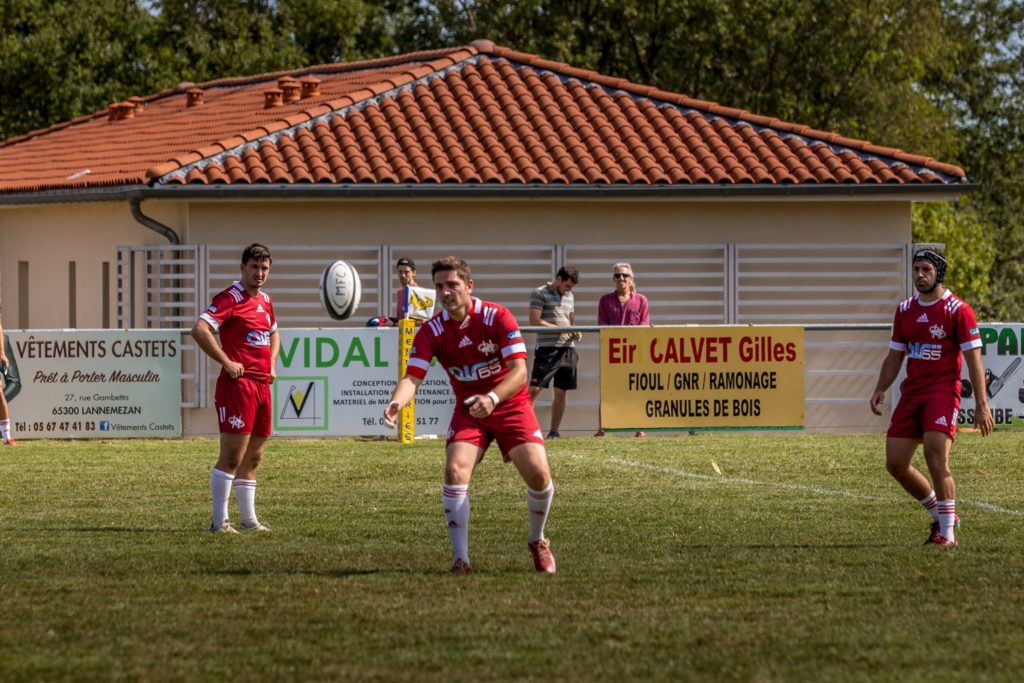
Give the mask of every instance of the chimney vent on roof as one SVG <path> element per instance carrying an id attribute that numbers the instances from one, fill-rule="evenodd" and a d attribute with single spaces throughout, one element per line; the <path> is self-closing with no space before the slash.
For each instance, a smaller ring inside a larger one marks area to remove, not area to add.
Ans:
<path id="1" fill-rule="evenodd" d="M 277 87 L 264 92 L 264 108 L 266 109 L 279 107 L 283 105 L 283 91 Z"/>
<path id="2" fill-rule="evenodd" d="M 278 80 L 278 87 L 283 91 L 283 102 L 290 103 L 300 99 L 300 84 L 297 79 L 290 77 L 283 77 Z"/>
<path id="3" fill-rule="evenodd" d="M 302 99 L 318 96 L 320 95 L 320 86 L 321 80 L 313 76 L 307 76 L 300 79 L 301 89 L 301 95 Z"/>
<path id="4" fill-rule="evenodd" d="M 108 121 L 116 121 L 135 117 L 134 116 L 135 110 L 135 105 L 129 102 L 118 102 L 110 105 L 108 109 Z"/>
<path id="5" fill-rule="evenodd" d="M 137 96 L 133 96 L 127 100 L 134 106 L 135 114 L 140 114 L 145 110 L 145 105 L 142 97 Z"/>
<path id="6" fill-rule="evenodd" d="M 204 93 L 202 89 L 198 88 L 191 88 L 186 91 L 187 99 L 187 107 L 192 107 L 199 106 L 204 104 Z"/>

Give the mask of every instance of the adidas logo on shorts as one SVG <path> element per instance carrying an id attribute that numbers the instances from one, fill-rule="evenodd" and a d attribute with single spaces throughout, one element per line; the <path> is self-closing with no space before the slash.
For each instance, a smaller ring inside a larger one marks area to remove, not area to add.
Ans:
<path id="1" fill-rule="evenodd" d="M 935 422 L 935 424 L 943 426 L 948 426 L 948 424 L 947 420 L 945 416 L 940 416 Z"/>

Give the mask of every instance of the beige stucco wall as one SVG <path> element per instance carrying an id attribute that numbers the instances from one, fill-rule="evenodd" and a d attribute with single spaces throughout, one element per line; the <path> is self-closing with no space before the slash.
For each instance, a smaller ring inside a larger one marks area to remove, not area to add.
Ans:
<path id="1" fill-rule="evenodd" d="M 102 270 L 104 261 L 110 264 L 110 288 L 108 295 L 113 308 L 116 304 L 116 266 L 118 245 L 166 244 L 165 238 L 135 221 L 126 202 L 111 203 L 82 203 L 0 208 L 0 284 L 2 288 L 3 322 L 6 328 L 13 329 L 24 316 L 19 304 L 19 262 L 27 262 L 29 277 L 29 327 L 36 329 L 69 327 L 69 262 L 75 262 L 77 287 L 77 328 L 102 328 Z M 165 223 L 180 224 L 187 215 L 186 207 L 165 204 L 152 210 L 154 217 Z M 116 312 L 111 311 L 111 326 L 116 325 Z"/>
<path id="2" fill-rule="evenodd" d="M 640 200 L 564 200 L 522 199 L 507 201 L 478 199 L 442 200 L 409 199 L 324 201 L 146 201 L 142 206 L 144 212 L 178 232 L 183 243 L 240 245 L 259 240 L 274 248 L 286 244 L 437 244 L 490 245 L 494 244 L 825 243 L 907 243 L 910 239 L 910 201 L 815 200 L 794 198 L 772 201 L 727 198 L 715 201 L 648 199 Z M 17 289 L 19 260 L 29 262 L 30 326 L 35 329 L 68 326 L 68 261 L 77 263 L 77 324 L 84 328 L 101 327 L 101 271 L 103 262 L 111 263 L 110 304 L 116 304 L 116 255 L 117 246 L 167 244 L 166 238 L 136 223 L 126 202 L 0 207 L 0 267 L 5 325 L 13 329 L 20 318 Z M 572 394 L 562 430 L 583 435 L 596 429 L 598 393 L 595 337 L 582 348 L 580 390 Z M 809 407 L 809 425 L 839 431 L 881 431 L 883 422 L 847 408 Z M 211 434 L 216 431 L 211 411 L 186 410 L 184 426 L 187 434 Z M 862 378 L 825 385 L 822 395 L 861 393 L 870 381 Z M 549 391 L 538 402 L 538 414 L 545 429 L 548 422 Z M 876 362 L 870 352 L 861 355 L 858 367 L 872 367 L 885 354 L 882 348 Z M 829 363 L 827 356 L 810 357 L 809 364 L 816 367 Z"/>
<path id="3" fill-rule="evenodd" d="M 474 244 L 529 242 L 579 242 L 581 235 L 594 242 L 787 242 L 905 242 L 910 240 L 910 202 L 809 201 L 759 202 L 734 199 L 726 201 L 620 200 L 466 200 L 448 201 L 395 199 L 336 202 L 308 202 L 192 203 L 189 208 L 187 233 L 182 241 L 228 244 L 262 240 L 270 246 L 286 238 L 293 243 L 336 243 L 343 237 L 358 243 L 394 242 L 413 243 L 426 241 Z"/>

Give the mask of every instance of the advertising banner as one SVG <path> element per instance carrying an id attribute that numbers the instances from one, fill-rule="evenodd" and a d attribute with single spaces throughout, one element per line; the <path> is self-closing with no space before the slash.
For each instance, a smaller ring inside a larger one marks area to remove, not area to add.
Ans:
<path id="1" fill-rule="evenodd" d="M 274 408 L 274 433 L 283 436 L 395 436 L 395 430 L 384 426 L 383 412 L 398 380 L 398 334 L 396 328 L 356 328 L 352 329 L 280 329 L 281 344 L 277 380 L 273 386 Z M 446 434 L 454 405 L 447 375 L 440 365 L 435 365 L 421 384 L 415 398 L 416 435 Z"/>
<path id="2" fill-rule="evenodd" d="M 606 429 L 784 428 L 801 428 L 804 424 L 804 330 L 800 327 L 767 327 L 607 328 L 600 332 L 601 376 L 601 428 Z"/>
<path id="3" fill-rule="evenodd" d="M 5 373 L 5 394 L 9 396 L 13 430 L 18 438 L 95 438 L 176 437 L 181 435 L 181 379 L 180 334 L 173 331 L 147 330 L 76 330 L 72 332 L 57 330 L 9 331 L 10 344 L 7 349 L 10 366 Z"/>
<path id="4" fill-rule="evenodd" d="M 1024 428 L 1024 327 L 1023 323 L 991 324 L 981 323 L 978 328 L 983 343 L 982 362 L 985 369 L 984 382 L 989 404 L 996 428 Z M 974 418 L 975 396 L 983 388 L 974 386 L 970 380 L 967 364 L 963 363 L 961 373 L 962 386 L 961 393 L 961 405 L 957 421 L 959 427 L 972 427 Z M 892 388 L 892 406 L 897 405 L 900 395 L 899 388 L 906 375 L 905 362 Z"/>

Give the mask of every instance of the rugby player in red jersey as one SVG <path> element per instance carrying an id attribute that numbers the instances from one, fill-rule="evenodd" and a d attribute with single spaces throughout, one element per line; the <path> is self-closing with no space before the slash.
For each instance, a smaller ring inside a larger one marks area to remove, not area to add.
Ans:
<path id="1" fill-rule="evenodd" d="M 240 507 L 240 527 L 244 530 L 268 531 L 269 527 L 260 522 L 255 511 L 256 470 L 261 461 L 272 426 L 270 385 L 275 381 L 280 341 L 271 297 L 261 290 L 270 272 L 272 257 L 267 247 L 254 243 L 244 249 L 241 259 L 241 278 L 214 297 L 211 304 L 199 317 L 191 331 L 192 336 L 203 351 L 223 367 L 216 384 L 215 403 L 220 432 L 220 456 L 210 476 L 213 513 L 210 532 L 238 533 L 228 519 L 228 503 L 232 489 Z M 220 345 L 213 334 L 219 331 Z"/>
<path id="2" fill-rule="evenodd" d="M 514 317 L 505 307 L 473 297 L 473 282 L 468 264 L 459 257 L 446 257 L 432 264 L 432 279 L 442 310 L 421 327 L 414 339 L 406 374 L 398 383 L 383 416 L 393 426 L 401 409 L 411 401 L 435 357 L 447 371 L 457 400 L 448 432 L 442 502 L 454 554 L 453 575 L 471 573 L 468 545 L 469 503 L 468 488 L 475 466 L 481 461 L 490 443 L 496 440 L 505 462 L 513 462 L 527 486 L 526 499 L 529 522 L 528 548 L 538 572 L 555 573 L 557 567 L 544 531 L 554 493 L 544 440 L 527 391 L 526 346 Z"/>
<path id="3" fill-rule="evenodd" d="M 913 276 L 917 295 L 900 303 L 895 314 L 888 354 L 882 365 L 877 385 L 870 401 L 870 409 L 878 415 L 887 390 L 899 373 L 904 357 L 908 355 L 906 377 L 900 387 L 901 397 L 892 414 L 886 440 L 886 466 L 891 475 L 928 510 L 933 520 L 930 533 L 924 544 L 957 545 L 956 531 L 955 484 L 949 465 L 950 448 L 955 435 L 960 402 L 962 358 L 966 361 L 972 385 L 985 388 L 981 351 L 982 345 L 974 312 L 969 305 L 942 285 L 948 264 L 942 255 L 932 249 L 920 249 L 913 255 Z M 975 391 L 974 423 L 986 437 L 993 429 L 993 420 L 984 391 Z M 924 457 L 933 484 L 911 462 L 918 443 L 923 443 Z"/>

